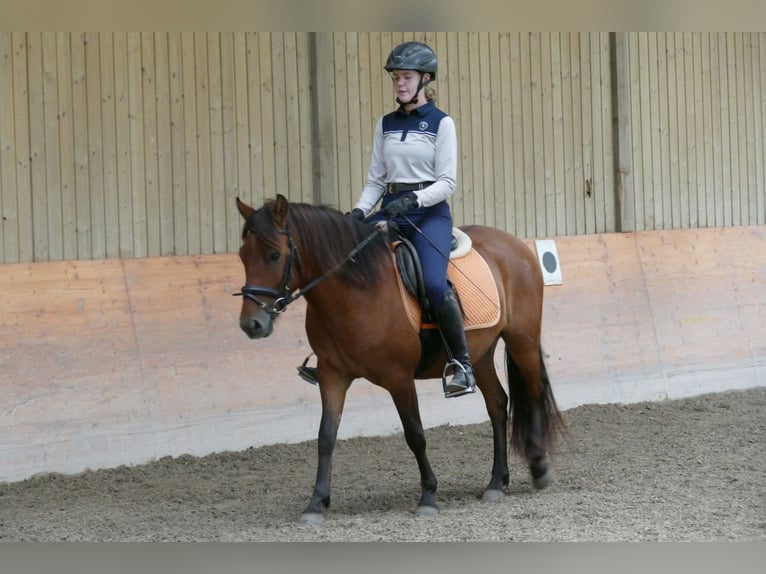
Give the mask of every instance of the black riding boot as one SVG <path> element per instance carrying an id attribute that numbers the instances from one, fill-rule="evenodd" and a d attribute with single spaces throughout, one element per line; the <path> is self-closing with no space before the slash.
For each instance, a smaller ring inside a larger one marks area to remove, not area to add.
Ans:
<path id="1" fill-rule="evenodd" d="M 450 350 L 453 358 L 453 375 L 452 380 L 446 383 L 444 388 L 446 398 L 456 397 L 475 392 L 476 388 L 476 383 L 468 351 L 461 311 L 453 291 L 449 289 L 445 294 L 444 302 L 440 306 L 433 309 L 434 316 Z"/>

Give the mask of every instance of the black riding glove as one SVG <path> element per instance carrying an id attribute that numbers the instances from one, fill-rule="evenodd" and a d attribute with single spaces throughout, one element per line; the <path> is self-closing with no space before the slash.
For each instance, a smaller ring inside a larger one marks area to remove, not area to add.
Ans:
<path id="1" fill-rule="evenodd" d="M 353 220 L 359 221 L 363 221 L 365 219 L 365 215 L 363 211 L 362 210 L 358 208 L 354 208 L 351 212 L 347 213 L 346 212 L 346 216 Z"/>
<path id="2" fill-rule="evenodd" d="M 399 217 L 404 215 L 413 209 L 418 206 L 418 202 L 417 197 L 414 192 L 409 192 L 395 199 L 389 203 L 383 208 L 383 212 L 387 217 L 392 218 Z"/>

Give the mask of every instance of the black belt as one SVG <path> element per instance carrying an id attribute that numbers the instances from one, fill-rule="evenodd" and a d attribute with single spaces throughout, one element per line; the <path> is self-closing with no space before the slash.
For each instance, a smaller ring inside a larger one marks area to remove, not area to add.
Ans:
<path id="1" fill-rule="evenodd" d="M 391 194 L 415 191 L 423 189 L 433 184 L 435 182 L 421 182 L 419 183 L 388 183 L 386 187 L 386 193 Z"/>

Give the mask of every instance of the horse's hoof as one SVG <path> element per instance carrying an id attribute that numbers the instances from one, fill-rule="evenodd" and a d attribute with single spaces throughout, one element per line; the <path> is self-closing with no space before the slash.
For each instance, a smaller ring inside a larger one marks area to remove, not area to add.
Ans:
<path id="1" fill-rule="evenodd" d="M 438 507 L 421 505 L 416 508 L 415 513 L 415 517 L 428 517 L 438 515 L 439 511 Z"/>
<path id="2" fill-rule="evenodd" d="M 303 526 L 319 526 L 323 524 L 325 520 L 325 516 L 320 513 L 303 513 L 300 518 L 300 524 Z"/>
<path id="3" fill-rule="evenodd" d="M 553 481 L 554 475 L 552 468 L 547 464 L 541 475 L 536 477 L 533 474 L 533 485 L 537 490 L 541 490 L 547 487 Z"/>
<path id="4" fill-rule="evenodd" d="M 493 503 L 502 500 L 506 494 L 502 490 L 488 489 L 483 493 L 482 500 L 485 502 Z"/>

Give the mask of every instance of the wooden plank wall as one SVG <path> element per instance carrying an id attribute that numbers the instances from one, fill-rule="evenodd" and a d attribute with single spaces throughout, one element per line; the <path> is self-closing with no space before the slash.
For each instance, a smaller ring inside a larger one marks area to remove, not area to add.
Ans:
<path id="1" fill-rule="evenodd" d="M 414 38 L 434 46 L 440 62 L 436 101 L 457 121 L 460 153 L 459 190 L 451 201 L 457 223 L 489 224 L 525 237 L 563 236 L 619 231 L 764 224 L 766 219 L 766 145 L 766 33 L 625 33 L 617 77 L 623 77 L 624 100 L 615 99 L 614 35 L 607 33 L 15 33 L 1 32 L 0 45 L 0 263 L 233 253 L 238 248 L 240 224 L 232 199 L 238 195 L 256 205 L 280 192 L 294 199 L 350 209 L 365 181 L 375 119 L 394 107 L 390 84 L 382 66 L 392 46 Z M 622 113 L 622 146 L 616 146 L 614 116 Z M 620 182 L 615 176 L 615 163 L 625 168 Z M 614 101 L 625 101 L 625 109 L 615 109 Z"/>
<path id="2" fill-rule="evenodd" d="M 239 218 L 232 200 L 238 195 L 255 204 L 289 187 L 291 199 L 311 199 L 312 169 L 307 34 L 289 33 L 0 33 L 0 208 L 3 214 L 0 241 L 1 262 L 51 261 L 236 252 L 239 242 Z"/>
<path id="3" fill-rule="evenodd" d="M 766 181 L 764 173 L 766 158 L 764 135 L 766 131 L 766 33 L 637 33 L 627 35 L 629 102 L 627 127 L 632 148 L 627 163 L 630 167 L 627 184 L 633 193 L 626 200 L 623 230 L 641 230 L 758 225 L 766 224 Z"/>

